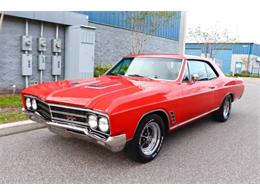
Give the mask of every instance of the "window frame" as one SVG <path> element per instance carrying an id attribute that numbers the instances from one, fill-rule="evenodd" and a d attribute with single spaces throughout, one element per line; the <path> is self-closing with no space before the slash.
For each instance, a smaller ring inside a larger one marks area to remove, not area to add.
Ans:
<path id="1" fill-rule="evenodd" d="M 183 83 L 186 83 L 191 81 L 190 68 L 189 67 L 188 60 L 187 60 L 184 66 L 185 66 L 184 69 L 182 80 Z M 188 73 L 189 76 L 187 77 L 189 77 L 188 80 L 184 80 L 185 72 L 186 67 L 187 67 Z"/>
<path id="2" fill-rule="evenodd" d="M 209 67 L 209 69 L 210 67 L 215 74 L 217 76 L 211 79 L 209 79 L 209 74 L 207 69 L 206 67 L 206 71 L 208 76 L 208 81 L 217 79 L 219 76 L 219 74 L 218 73 L 210 62 L 204 61 L 205 65 L 208 65 Z"/>
<path id="3" fill-rule="evenodd" d="M 197 80 L 200 81 L 211 81 L 217 79 L 219 76 L 219 74 L 214 67 L 209 61 L 201 59 L 187 59 L 186 62 L 186 66 L 188 66 L 189 76 L 189 80 L 190 78 L 189 82 L 191 80 L 190 67 L 189 61 L 195 61 L 204 63 L 204 67 L 207 74 L 207 80 Z M 215 77 L 211 79 L 209 79 L 209 76 L 206 66 L 207 65 L 212 69 L 216 76 L 217 77 Z M 184 74 L 183 72 L 182 82 L 188 82 L 186 81 L 183 80 L 184 76 Z M 185 73 L 185 70 L 184 71 Z"/>

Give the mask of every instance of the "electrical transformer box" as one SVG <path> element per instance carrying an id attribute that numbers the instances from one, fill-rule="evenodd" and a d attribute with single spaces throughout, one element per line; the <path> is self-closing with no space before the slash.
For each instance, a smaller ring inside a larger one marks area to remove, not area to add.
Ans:
<path id="1" fill-rule="evenodd" d="M 32 54 L 22 54 L 22 75 L 25 76 L 31 76 L 32 74 Z"/>
<path id="2" fill-rule="evenodd" d="M 39 55 L 38 56 L 38 69 L 41 70 L 45 70 L 46 64 L 46 56 L 41 54 Z"/>
<path id="3" fill-rule="evenodd" d="M 47 43 L 46 38 L 44 37 L 39 37 L 38 40 L 38 51 L 46 51 Z"/>
<path id="4" fill-rule="evenodd" d="M 31 51 L 32 49 L 32 36 L 22 36 L 21 39 L 21 47 L 23 51 Z"/>
<path id="5" fill-rule="evenodd" d="M 52 52 L 59 53 L 61 53 L 61 39 L 53 39 L 52 42 Z"/>
<path id="6" fill-rule="evenodd" d="M 52 75 L 61 75 L 61 56 L 52 56 Z"/>
<path id="7" fill-rule="evenodd" d="M 65 33 L 66 40 L 64 41 L 66 42 L 65 47 L 65 79 L 79 79 L 90 78 L 94 76 L 94 59 L 95 37 L 95 27 L 85 26 L 71 26 L 66 28 Z"/>

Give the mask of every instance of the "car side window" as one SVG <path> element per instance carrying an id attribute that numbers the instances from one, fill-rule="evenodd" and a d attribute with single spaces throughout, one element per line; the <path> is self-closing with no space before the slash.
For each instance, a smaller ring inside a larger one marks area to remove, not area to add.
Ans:
<path id="1" fill-rule="evenodd" d="M 206 71 L 207 71 L 208 79 L 211 80 L 217 78 L 218 76 L 211 66 L 209 64 L 205 63 Z"/>
<path id="2" fill-rule="evenodd" d="M 205 63 L 201 61 L 194 60 L 190 60 L 188 61 L 189 67 L 190 75 L 197 74 L 199 78 L 199 81 L 204 81 L 208 80 L 208 77 L 205 65 Z"/>

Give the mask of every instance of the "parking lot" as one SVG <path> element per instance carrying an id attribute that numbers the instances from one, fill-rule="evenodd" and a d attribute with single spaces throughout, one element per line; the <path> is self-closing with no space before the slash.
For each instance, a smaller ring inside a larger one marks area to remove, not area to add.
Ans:
<path id="1" fill-rule="evenodd" d="M 214 121 L 209 117 L 200 120 L 188 126 L 182 128 L 167 137 L 160 153 L 154 161 L 146 164 L 139 164 L 126 158 L 123 152 L 119 153 L 112 153 L 107 150 L 96 145 L 75 139 L 64 139 L 50 132 L 46 129 L 42 129 L 8 136 L 0 137 L 0 183 L 260 183 L 260 79 L 246 79 L 246 90 L 243 98 L 233 104 L 231 116 L 230 120 L 225 123 L 219 123 Z"/>

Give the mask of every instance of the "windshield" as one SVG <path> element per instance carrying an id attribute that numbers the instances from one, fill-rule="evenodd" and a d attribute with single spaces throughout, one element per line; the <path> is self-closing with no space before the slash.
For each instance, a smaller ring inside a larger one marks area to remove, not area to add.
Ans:
<path id="1" fill-rule="evenodd" d="M 182 63 L 182 59 L 166 58 L 162 58 L 149 57 L 145 58 L 124 58 L 116 65 L 110 70 L 107 73 L 107 75 L 122 75 L 126 76 L 145 77 L 155 79 L 176 80 L 179 74 Z"/>

